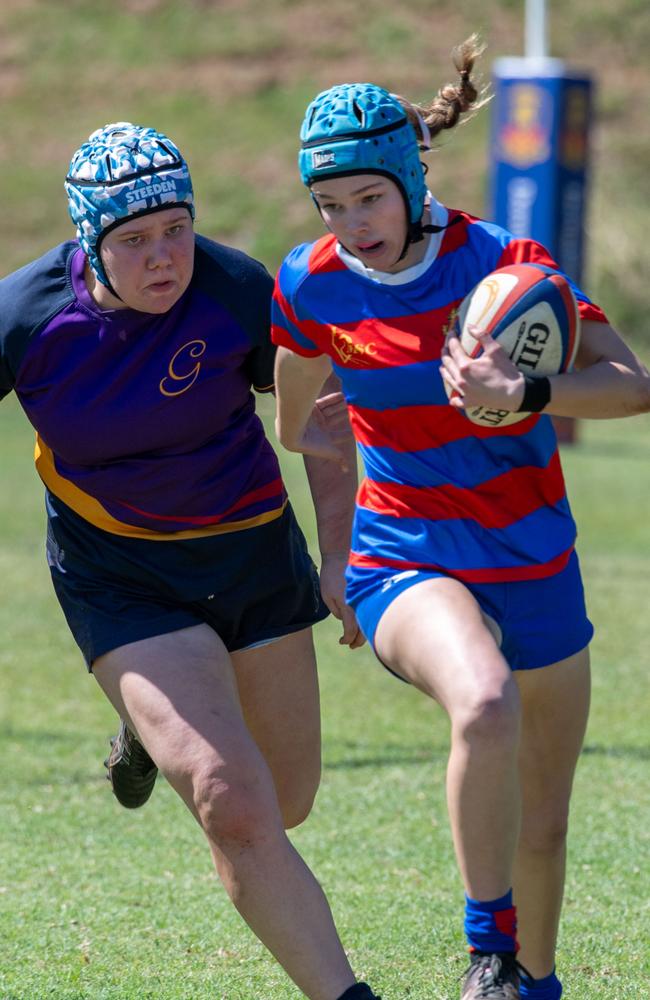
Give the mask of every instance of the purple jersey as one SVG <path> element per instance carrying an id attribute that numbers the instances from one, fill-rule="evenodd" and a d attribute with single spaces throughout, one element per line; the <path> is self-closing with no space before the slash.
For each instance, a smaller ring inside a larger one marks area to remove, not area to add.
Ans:
<path id="1" fill-rule="evenodd" d="M 274 349 L 269 338 L 271 279 L 263 266 L 237 251 L 197 236 L 194 273 L 189 287 L 172 309 L 159 316 L 129 309 L 101 310 L 90 296 L 84 281 L 84 254 L 75 242 L 65 243 L 0 282 L 0 397 L 14 389 L 37 434 L 36 461 L 38 472 L 50 491 L 89 523 L 114 534 L 158 540 L 200 537 L 256 526 L 280 516 L 287 500 L 277 460 L 256 413 L 251 387 L 263 392 L 272 389 Z"/>

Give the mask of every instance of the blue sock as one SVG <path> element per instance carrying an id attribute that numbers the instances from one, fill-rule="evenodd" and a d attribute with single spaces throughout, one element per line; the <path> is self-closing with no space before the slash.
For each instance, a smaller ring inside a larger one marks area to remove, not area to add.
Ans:
<path id="1" fill-rule="evenodd" d="M 541 979 L 531 979 L 523 975 L 520 986 L 520 995 L 523 1000 L 560 1000 L 562 993 L 562 985 L 556 975 L 554 970 L 550 975 Z"/>
<path id="2" fill-rule="evenodd" d="M 477 901 L 466 896 L 464 929 L 471 950 L 491 953 L 496 952 L 516 952 L 518 948 L 516 937 L 516 911 L 512 901 L 512 890 L 502 897 L 491 901 Z"/>

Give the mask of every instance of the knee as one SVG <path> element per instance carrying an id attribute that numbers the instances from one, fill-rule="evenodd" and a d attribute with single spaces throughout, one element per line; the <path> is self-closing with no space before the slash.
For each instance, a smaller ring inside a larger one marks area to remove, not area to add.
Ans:
<path id="1" fill-rule="evenodd" d="M 471 743 L 492 744 L 496 742 L 503 744 L 517 744 L 520 727 L 520 704 L 517 686 L 512 678 L 508 678 L 505 682 L 488 684 L 475 690 L 470 697 L 464 700 L 452 721 L 457 732 L 465 742 Z"/>
<path id="2" fill-rule="evenodd" d="M 208 838 L 216 844 L 237 843 L 244 847 L 251 846 L 266 838 L 282 825 L 270 777 L 253 769 L 247 770 L 241 767 L 215 767 L 203 767 L 193 778 L 194 807 L 200 823 Z"/>

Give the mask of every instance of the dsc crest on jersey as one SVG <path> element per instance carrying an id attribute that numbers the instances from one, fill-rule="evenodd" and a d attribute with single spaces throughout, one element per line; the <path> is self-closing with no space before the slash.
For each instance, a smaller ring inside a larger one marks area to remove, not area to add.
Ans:
<path id="1" fill-rule="evenodd" d="M 331 330 L 332 345 L 341 362 L 346 365 L 361 366 L 365 364 L 371 364 L 369 358 L 377 355 L 376 343 L 372 342 L 366 344 L 356 343 L 348 333 L 332 325 Z"/>

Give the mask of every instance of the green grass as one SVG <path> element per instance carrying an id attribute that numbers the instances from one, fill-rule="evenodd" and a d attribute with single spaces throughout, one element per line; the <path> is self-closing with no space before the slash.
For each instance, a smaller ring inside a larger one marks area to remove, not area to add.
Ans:
<path id="1" fill-rule="evenodd" d="M 101 764 L 116 718 L 85 669 L 56 606 L 43 556 L 42 494 L 30 461 L 31 432 L 12 398 L 3 403 L 3 473 L 0 485 L 0 626 L 4 639 L 0 656 L 0 942 L 0 998 L 13 1000 L 297 1000 L 297 992 L 240 921 L 214 874 L 200 833 L 169 787 L 161 780 L 150 803 L 140 812 L 121 811 L 110 794 Z M 385 674 L 366 648 L 352 654 L 338 648 L 336 624 L 326 621 L 317 632 L 323 699 L 324 776 L 315 811 L 293 839 L 324 885 L 355 969 L 373 981 L 388 1000 L 456 998 L 464 960 L 461 927 L 462 891 L 453 860 L 444 799 L 447 722 L 434 704 Z M 650 640 L 648 597 L 650 531 L 644 512 L 650 487 L 650 417 L 629 421 L 579 424 L 579 443 L 562 454 L 579 528 L 580 550 L 591 612 L 595 622 L 593 710 L 574 792 L 569 875 L 558 961 L 570 1000 L 637 1000 L 649 971 L 645 928 L 650 887 L 647 832 L 650 827 L 647 656 Z M 299 462 L 282 455 L 285 477 L 311 538 L 314 530 Z M 263 399 L 260 407 L 270 427 L 271 400 Z"/>
<path id="2" fill-rule="evenodd" d="M 0 274 L 7 273 L 71 234 L 61 183 L 71 154 L 90 131 L 109 121 L 128 119 L 157 126 L 173 135 L 192 163 L 201 231 L 255 254 L 273 271 L 290 245 L 321 231 L 298 177 L 295 161 L 298 129 L 305 103 L 320 89 L 343 80 L 370 79 L 417 100 L 427 99 L 452 73 L 448 50 L 475 29 L 488 41 L 484 75 L 494 58 L 523 51 L 523 4 L 512 0 L 360 5 L 331 0 L 325 8 L 311 0 L 184 0 L 119 0 L 109 8 L 82 0 L 6 0 L 0 6 L 0 196 L 4 222 Z M 31 433 L 13 398 L 1 405 L 0 535 L 0 1000 L 296 1000 L 297 992 L 241 923 L 214 875 L 199 831 L 163 781 L 142 812 L 121 811 L 109 793 L 101 762 L 116 721 L 68 634 L 45 568 L 43 494 L 31 462 Z M 647 903 L 649 892 L 648 687 L 650 540 L 650 418 L 580 425 L 579 445 L 564 450 L 564 465 L 580 533 L 579 548 L 593 621 L 594 705 L 573 800 L 570 865 L 559 958 L 569 1000 L 638 1000 L 648 990 Z M 370 979 L 388 1000 L 456 998 L 463 964 L 460 884 L 453 860 L 443 795 L 448 724 L 435 706 L 382 671 L 366 648 L 351 654 L 339 649 L 335 623 L 325 622 L 316 633 L 323 695 L 325 775 L 313 815 L 293 839 L 324 884 L 355 969 Z M 548 8 L 552 53 L 592 72 L 598 84 L 588 234 L 588 290 L 648 359 L 647 297 L 650 245 L 646 239 L 650 24 L 643 1 L 576 0 Z M 431 162 L 430 184 L 440 199 L 480 214 L 485 210 L 487 112 L 444 140 Z M 299 463 L 281 456 L 295 504 L 313 539 L 313 524 Z M 260 403 L 270 427 L 270 400 Z"/>

